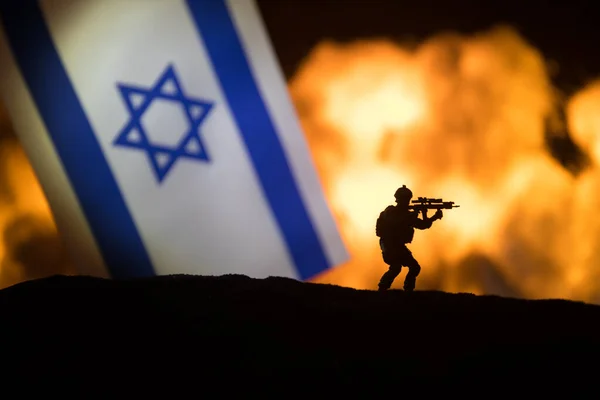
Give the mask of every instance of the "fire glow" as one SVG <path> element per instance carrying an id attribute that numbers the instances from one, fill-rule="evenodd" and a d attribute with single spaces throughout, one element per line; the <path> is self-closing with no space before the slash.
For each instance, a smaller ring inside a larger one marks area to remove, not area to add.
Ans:
<path id="1" fill-rule="evenodd" d="M 600 227 L 596 204 L 600 175 L 593 165 L 581 175 L 573 178 L 548 152 L 544 136 L 545 122 L 560 107 L 542 55 L 510 28 L 501 27 L 473 36 L 445 35 L 433 38 L 412 51 L 386 40 L 353 42 L 349 44 L 321 43 L 304 62 L 289 86 L 309 141 L 322 182 L 352 256 L 350 262 L 315 280 L 319 282 L 336 283 L 359 288 L 374 288 L 384 269 L 373 228 L 380 211 L 392 202 L 395 189 L 405 183 L 418 196 L 440 197 L 461 205 L 459 209 L 445 211 L 445 218 L 428 231 L 418 232 L 411 247 L 423 269 L 417 285 L 450 291 L 503 292 L 496 281 L 500 280 L 520 296 L 533 298 L 554 297 L 598 301 L 597 278 L 600 249 L 596 244 Z M 600 156 L 600 120 L 595 116 L 600 105 L 600 86 L 590 86 L 569 100 L 566 109 L 572 139 L 595 160 Z M 462 270 L 466 259 L 476 253 L 494 264 L 493 271 Z"/>
<path id="2" fill-rule="evenodd" d="M 600 172 L 595 165 L 600 156 L 600 84 L 592 84 L 578 92 L 565 106 L 569 130 L 577 144 L 591 157 L 592 165 L 575 178 L 548 153 L 544 138 L 545 122 L 560 107 L 542 55 L 509 28 L 498 28 L 473 36 L 445 35 L 434 37 L 412 50 L 386 40 L 367 40 L 344 44 L 323 42 L 311 52 L 288 84 L 329 202 L 352 257 L 351 261 L 313 280 L 372 290 L 387 267 L 382 261 L 374 228 L 377 216 L 393 200 L 393 192 L 404 183 L 418 196 L 436 197 L 459 204 L 460 208 L 445 211 L 444 218 L 427 231 L 417 232 L 410 248 L 423 267 L 416 289 L 511 294 L 531 298 L 566 298 L 600 303 L 599 271 L 600 247 L 596 244 L 600 239 L 599 196 Z M 5 226 L 9 213 L 30 211 L 51 218 L 35 179 L 16 179 L 17 171 L 31 170 L 25 158 L 12 157 L 11 180 L 20 200 L 4 206 L 0 225 Z M 472 255 L 490 261 L 484 265 L 467 266 Z M 392 287 L 401 285 L 405 270 Z M 8 251 L 0 246 L 0 259 Z"/>

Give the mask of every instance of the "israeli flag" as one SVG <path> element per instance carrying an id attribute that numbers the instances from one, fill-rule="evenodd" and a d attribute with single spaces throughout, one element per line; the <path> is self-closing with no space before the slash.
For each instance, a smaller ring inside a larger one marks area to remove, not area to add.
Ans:
<path id="1" fill-rule="evenodd" d="M 305 280 L 347 260 L 348 255 L 325 199 L 284 80 L 255 3 L 249 0 L 21 0 L 1 2 L 0 89 L 18 134 L 45 191 L 58 226 L 84 273 L 121 278 L 184 273 L 214 275 L 239 272 L 253 277 L 282 276 Z"/>

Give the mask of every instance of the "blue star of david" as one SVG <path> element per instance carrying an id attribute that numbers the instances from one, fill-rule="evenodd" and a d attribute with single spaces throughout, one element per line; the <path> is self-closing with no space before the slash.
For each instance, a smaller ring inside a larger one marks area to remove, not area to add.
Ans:
<path id="1" fill-rule="evenodd" d="M 159 183 L 163 181 L 178 159 L 183 158 L 193 159 L 205 162 L 211 162 L 200 137 L 199 128 L 215 103 L 210 102 L 185 95 L 173 66 L 169 65 L 155 83 L 153 87 L 148 89 L 131 85 L 117 84 L 126 106 L 130 114 L 129 120 L 114 140 L 112 145 L 145 151 Z M 171 147 L 151 142 L 141 121 L 142 117 L 153 101 L 161 99 L 173 102 L 183 107 L 187 122 L 188 128 L 176 146 Z"/>

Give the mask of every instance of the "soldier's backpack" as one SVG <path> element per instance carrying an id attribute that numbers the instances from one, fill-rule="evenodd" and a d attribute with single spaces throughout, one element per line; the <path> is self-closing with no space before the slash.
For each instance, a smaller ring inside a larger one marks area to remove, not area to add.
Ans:
<path id="1" fill-rule="evenodd" d="M 408 243 L 412 241 L 414 229 L 407 218 L 410 216 L 401 212 L 393 206 L 388 206 L 380 215 L 376 223 L 376 235 L 381 238 Z"/>
<path id="2" fill-rule="evenodd" d="M 394 229 L 394 215 L 393 217 L 394 207 L 389 205 L 385 210 L 381 212 L 376 222 L 376 235 L 379 237 L 389 237 L 393 235 Z"/>

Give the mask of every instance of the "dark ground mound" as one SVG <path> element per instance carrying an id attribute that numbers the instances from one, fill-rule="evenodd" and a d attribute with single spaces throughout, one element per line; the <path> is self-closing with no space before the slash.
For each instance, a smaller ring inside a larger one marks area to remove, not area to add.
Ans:
<path id="1" fill-rule="evenodd" d="M 448 391 L 459 387 L 462 393 L 485 397 L 507 387 L 514 395 L 526 388 L 550 391 L 564 384 L 576 391 L 597 390 L 596 366 L 600 360 L 600 306 L 560 300 L 524 300 L 439 292 L 363 291 L 329 285 L 305 283 L 283 278 L 253 279 L 235 274 L 218 277 L 176 276 L 117 281 L 83 277 L 54 277 L 19 284 L 0 291 L 0 335 L 3 384 L 25 381 L 37 386 L 53 382 L 90 390 L 126 387 L 149 394 L 160 388 L 189 389 L 195 396 L 211 389 L 225 398 L 227 393 L 285 385 L 289 388 L 278 397 L 287 398 L 304 389 L 317 390 L 333 389 L 337 394 L 356 394 L 359 387 L 366 388 L 373 394 L 380 390 L 401 397 L 408 392 Z"/>

